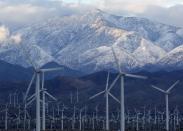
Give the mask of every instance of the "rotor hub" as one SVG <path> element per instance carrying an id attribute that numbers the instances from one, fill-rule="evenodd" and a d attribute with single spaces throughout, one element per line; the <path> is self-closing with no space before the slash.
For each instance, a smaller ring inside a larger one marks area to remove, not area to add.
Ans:
<path id="1" fill-rule="evenodd" d="M 36 71 L 36 73 L 40 74 L 41 72 L 41 70 L 39 69 L 34 70 Z"/>

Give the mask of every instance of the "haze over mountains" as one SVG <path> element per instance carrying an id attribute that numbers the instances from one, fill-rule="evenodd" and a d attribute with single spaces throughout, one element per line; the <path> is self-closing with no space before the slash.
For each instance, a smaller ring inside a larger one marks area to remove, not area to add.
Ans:
<path id="1" fill-rule="evenodd" d="M 49 20 L 26 27 L 23 27 L 17 30 L 12 31 L 12 35 L 20 34 L 21 38 L 21 44 L 15 44 L 11 41 L 1 42 L 0 47 L 0 59 L 9 63 L 19 65 L 25 67 L 29 67 L 30 65 L 24 52 L 28 52 L 28 54 L 31 58 L 38 66 L 42 66 L 50 62 L 55 62 L 76 71 L 79 71 L 87 73 L 91 73 L 109 69 L 114 70 L 116 67 L 110 46 L 113 46 L 116 52 L 122 68 L 127 71 L 148 70 L 148 71 L 161 70 L 175 70 L 182 69 L 183 61 L 183 29 L 178 27 L 171 26 L 159 23 L 142 18 L 117 16 L 109 14 L 100 10 L 93 10 L 82 15 L 76 15 L 50 18 Z M 149 65 L 151 70 L 148 69 Z"/>

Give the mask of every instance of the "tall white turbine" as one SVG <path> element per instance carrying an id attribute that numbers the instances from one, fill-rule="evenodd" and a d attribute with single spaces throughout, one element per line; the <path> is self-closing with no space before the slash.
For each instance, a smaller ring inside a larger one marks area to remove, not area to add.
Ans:
<path id="1" fill-rule="evenodd" d="M 108 131 L 109 129 L 109 96 L 110 96 L 116 101 L 120 103 L 120 101 L 114 96 L 110 93 L 108 89 L 109 79 L 109 74 L 110 76 L 109 71 L 107 77 L 106 87 L 104 91 L 100 92 L 95 95 L 91 97 L 90 96 L 90 100 L 96 98 L 96 97 L 101 95 L 104 94 L 105 94 L 106 102 L 106 130 Z"/>
<path id="2" fill-rule="evenodd" d="M 179 80 L 177 81 L 171 86 L 170 86 L 168 90 L 164 90 L 159 88 L 159 87 L 152 85 L 150 86 L 153 88 L 165 94 L 165 98 L 166 110 L 166 131 L 169 131 L 169 96 L 170 92 L 179 82 Z"/>
<path id="3" fill-rule="evenodd" d="M 41 124 L 40 109 L 41 111 L 40 102 L 40 94 L 41 92 L 40 87 L 41 83 L 40 79 L 40 75 L 43 73 L 55 71 L 61 70 L 63 68 L 56 68 L 46 69 L 42 69 L 35 64 L 30 57 L 28 53 L 23 46 L 21 46 L 23 51 L 24 51 L 24 55 L 25 55 L 29 63 L 30 63 L 34 70 L 34 75 L 32 77 L 31 83 L 28 85 L 30 85 L 27 90 L 24 98 L 24 102 L 26 103 L 26 100 L 30 90 L 31 86 L 33 83 L 34 79 L 36 79 L 35 95 L 36 101 L 36 131 L 40 131 L 41 129 Z"/>
<path id="4" fill-rule="evenodd" d="M 124 94 L 124 78 L 127 77 L 142 79 L 147 79 L 147 77 L 138 75 L 128 74 L 124 72 L 122 72 L 121 67 L 121 66 L 118 59 L 113 47 L 111 47 L 112 51 L 115 61 L 116 64 L 118 69 L 119 74 L 118 75 L 116 78 L 116 82 L 114 84 L 116 83 L 119 78 L 120 78 L 121 84 L 121 93 L 120 91 L 121 95 L 120 103 L 121 105 L 121 114 L 120 129 L 121 131 L 125 131 L 125 109 Z M 110 87 L 109 90 L 110 91 L 114 85 Z"/>
<path id="5" fill-rule="evenodd" d="M 40 109 L 41 111 L 40 102 L 40 95 L 41 91 L 40 86 L 41 85 L 40 76 L 42 73 L 54 71 L 60 70 L 63 68 L 57 68 L 45 69 L 35 68 L 34 72 L 35 70 L 35 72 L 32 78 L 32 80 L 30 84 L 28 85 L 30 85 L 27 90 L 25 96 L 24 100 L 26 104 L 27 101 L 28 100 L 26 100 L 32 84 L 33 84 L 33 82 L 36 76 L 36 83 L 35 94 L 30 97 L 30 98 L 35 96 L 36 100 L 36 131 L 40 131 L 40 126 L 41 128 L 40 123 L 41 125 L 40 114 Z M 51 95 L 50 94 L 46 92 L 46 94 L 50 96 L 51 98 Z M 45 107 L 44 105 L 43 108 Z M 45 89 L 44 90 L 45 92 Z"/>

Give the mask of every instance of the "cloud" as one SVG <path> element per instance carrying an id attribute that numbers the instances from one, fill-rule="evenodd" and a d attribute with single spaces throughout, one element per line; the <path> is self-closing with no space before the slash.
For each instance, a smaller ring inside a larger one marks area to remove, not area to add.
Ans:
<path id="1" fill-rule="evenodd" d="M 38 20 L 36 19 L 44 18 L 45 15 L 48 11 L 48 9 L 41 6 L 38 6 L 30 4 L 14 4 L 4 3 L 0 3 L 0 10 L 1 8 L 0 15 L 0 20 L 4 21 L 2 22 L 7 22 L 11 21 L 9 22 L 22 23 L 20 22 L 24 23 L 34 21 Z"/>
<path id="2" fill-rule="evenodd" d="M 8 28 L 7 28 L 4 26 L 0 26 L 0 43 L 4 42 L 8 39 L 9 35 L 9 31 Z"/>
<path id="3" fill-rule="evenodd" d="M 3 25 L 1 26 L 0 27 L 0 44 L 3 45 L 9 43 L 14 44 L 18 44 L 22 41 L 21 36 L 21 34 L 19 34 L 11 35 L 9 29 Z"/>
<path id="4" fill-rule="evenodd" d="M 5 2 L 1 2 L 0 0 L 0 22 L 4 23 L 8 23 L 16 25 L 17 24 L 18 25 L 19 24 L 24 25 L 32 23 L 37 22 L 48 19 L 53 17 L 67 15 L 75 14 L 83 12 L 85 12 L 85 10 L 87 10 L 91 9 L 91 6 L 89 5 L 78 5 L 78 3 L 65 3 L 61 1 L 63 0 L 40 0 L 38 1 L 34 0 L 30 0 L 26 2 L 22 0 L 14 0 L 11 2 L 9 2 L 8 0 Z"/>
<path id="5" fill-rule="evenodd" d="M 154 5 L 152 6 L 168 7 L 183 3 L 182 0 L 172 0 L 174 1 L 170 0 L 91 0 L 95 2 L 91 2 L 96 6 L 99 7 L 103 7 L 104 9 L 113 10 L 123 11 L 123 10 L 137 13 L 142 12 L 149 6 Z"/>
<path id="6" fill-rule="evenodd" d="M 134 16 L 148 18 L 154 21 L 155 21 L 159 22 L 176 26 L 183 27 L 183 17 L 180 16 L 182 16 L 183 8 L 183 1 L 181 0 L 173 0 L 175 1 L 169 0 L 128 0 L 129 1 L 123 0 L 105 0 L 105 5 L 103 8 L 103 10 L 105 10 L 114 14 L 128 16 Z"/>
<path id="7" fill-rule="evenodd" d="M 21 43 L 22 39 L 22 35 L 20 34 L 14 34 L 16 35 L 12 35 L 10 38 L 10 39 L 13 43 L 17 44 Z"/>
<path id="8" fill-rule="evenodd" d="M 171 25 L 180 26 L 178 27 L 183 27 L 183 17 L 181 17 L 181 16 L 183 12 L 183 5 L 176 5 L 168 8 L 157 6 L 149 6 L 145 11 L 140 14 L 138 14 L 138 16 L 145 17 L 159 22 Z"/>
<path id="9" fill-rule="evenodd" d="M 8 23 L 16 25 L 23 25 L 30 24 L 36 22 L 43 21 L 50 18 L 57 16 L 69 15 L 81 13 L 85 13 L 87 10 L 91 10 L 95 8 L 98 8 L 110 13 L 118 15 L 131 16 L 138 16 L 147 18 L 160 22 L 164 23 L 183 27 L 183 23 L 181 23 L 182 19 L 180 16 L 182 15 L 183 9 L 183 5 L 179 4 L 183 4 L 182 0 L 146 0 L 80 0 L 79 4 L 77 0 L 38 0 L 10 0 L 2 1 L 0 0 L 0 22 L 4 23 Z"/>
<path id="10" fill-rule="evenodd" d="M 176 26 L 178 26 L 183 27 L 183 17 L 180 16 L 182 16 L 183 8 L 183 1 L 181 0 L 92 0 L 92 5 L 96 7 L 116 15 L 132 16 L 136 16 L 148 18 L 154 21 L 155 21 Z"/>

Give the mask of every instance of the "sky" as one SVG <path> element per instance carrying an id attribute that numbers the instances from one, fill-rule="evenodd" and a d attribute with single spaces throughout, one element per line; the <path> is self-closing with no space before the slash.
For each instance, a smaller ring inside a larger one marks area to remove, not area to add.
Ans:
<path id="1" fill-rule="evenodd" d="M 49 18 L 53 16 L 60 16 L 70 14 L 83 13 L 87 10 L 91 10 L 97 8 L 116 15 L 131 16 L 144 17 L 152 20 L 171 25 L 183 27 L 183 19 L 182 15 L 183 11 L 183 0 L 25 0 L 0 0 L 0 23 L 10 23 L 16 25 L 23 25 L 28 24 L 32 22 L 39 21 Z"/>

